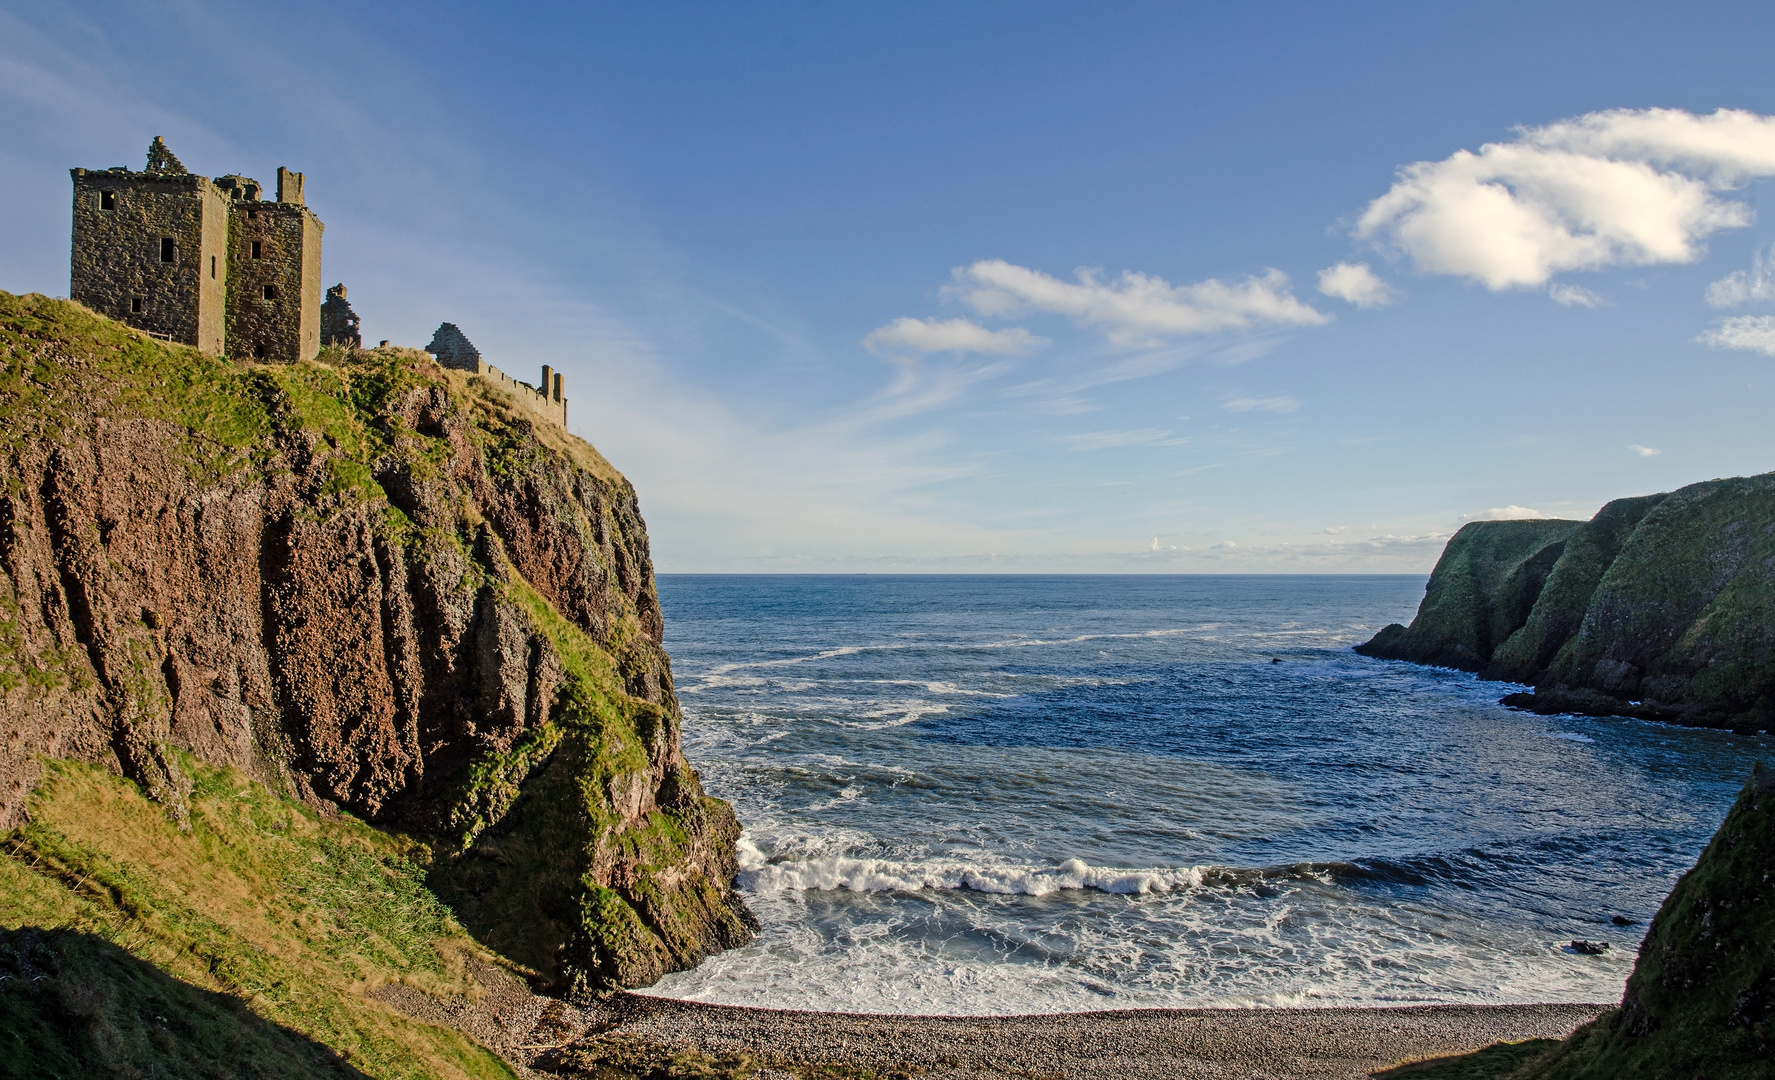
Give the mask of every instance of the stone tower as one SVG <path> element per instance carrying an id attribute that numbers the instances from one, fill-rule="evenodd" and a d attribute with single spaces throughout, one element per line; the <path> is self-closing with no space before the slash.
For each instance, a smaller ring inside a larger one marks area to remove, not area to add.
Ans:
<path id="1" fill-rule="evenodd" d="M 326 297 L 321 306 L 321 329 L 323 345 L 330 345 L 358 348 L 362 347 L 361 320 L 348 302 L 346 285 L 340 283 L 326 290 Z"/>
<path id="2" fill-rule="evenodd" d="M 320 268 L 322 223 L 304 204 L 303 175 L 279 168 L 276 202 L 262 200 L 260 184 L 243 176 L 227 176 L 215 181 L 190 173 L 156 136 L 143 171 L 74 169 L 70 297 L 98 312 L 155 335 L 218 355 L 289 362 L 315 357 L 320 346 Z"/>

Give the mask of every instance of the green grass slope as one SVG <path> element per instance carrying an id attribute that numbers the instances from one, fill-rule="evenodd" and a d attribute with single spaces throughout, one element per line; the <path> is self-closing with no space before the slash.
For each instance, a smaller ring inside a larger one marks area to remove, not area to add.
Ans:
<path id="1" fill-rule="evenodd" d="M 1532 682 L 1579 631 L 1597 587 L 1642 519 L 1665 498 L 1663 494 L 1613 500 L 1571 534 L 1524 623 L 1496 648 L 1484 670 L 1486 677 L 1507 681 Z"/>
<path id="2" fill-rule="evenodd" d="M 413 1021 L 368 996 L 376 988 L 399 982 L 441 999 L 471 999 L 479 990 L 464 968 L 467 957 L 489 958 L 423 885 L 425 849 L 347 818 L 329 819 L 230 770 L 207 768 L 188 758 L 181 762 L 194 781 L 188 830 L 182 830 L 133 783 L 81 764 L 51 761 L 31 803 L 31 819 L 0 846 L 0 1076 L 335 1076 L 491 1078 L 514 1075 L 500 1059 L 455 1031 Z"/>

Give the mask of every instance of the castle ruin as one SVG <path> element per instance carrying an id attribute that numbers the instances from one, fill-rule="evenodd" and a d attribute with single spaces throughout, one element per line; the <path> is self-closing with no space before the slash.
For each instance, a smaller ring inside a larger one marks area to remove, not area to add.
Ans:
<path id="1" fill-rule="evenodd" d="M 304 175 L 279 167 L 275 201 L 263 199 L 259 182 L 236 174 L 213 179 L 190 173 L 157 135 L 150 145 L 144 170 L 74 168 L 70 298 L 145 333 L 230 358 L 291 363 L 316 358 L 322 344 L 361 348 L 360 322 L 341 283 L 328 290 L 321 303 L 321 221 L 304 203 Z M 567 407 L 561 374 L 543 364 L 539 387 L 516 380 L 489 364 L 455 324 L 442 323 L 427 350 L 445 367 L 476 373 L 507 392 L 527 410 L 566 429 Z"/>
<path id="2" fill-rule="evenodd" d="M 361 321 L 348 301 L 346 285 L 340 283 L 328 289 L 320 311 L 322 344 L 352 348 L 362 348 Z"/>
<path id="3" fill-rule="evenodd" d="M 150 146 L 144 170 L 74 168 L 70 297 L 96 311 L 153 335 L 224 357 L 291 362 L 314 358 L 320 347 L 322 222 L 304 205 L 303 174 L 278 168 L 275 201 L 262 199 L 260 183 L 238 174 L 212 179 L 190 173 L 157 135 Z"/>
<path id="4" fill-rule="evenodd" d="M 486 362 L 479 351 L 455 324 L 445 322 L 440 325 L 426 349 L 444 367 L 477 374 L 503 389 L 528 410 L 565 428 L 567 424 L 567 399 L 563 394 L 563 376 L 549 365 L 542 365 L 540 384 L 535 387 L 511 377 Z"/>

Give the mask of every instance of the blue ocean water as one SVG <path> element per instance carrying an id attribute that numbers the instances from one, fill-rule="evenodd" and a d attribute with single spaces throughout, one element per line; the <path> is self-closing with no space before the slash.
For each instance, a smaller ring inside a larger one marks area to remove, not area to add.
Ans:
<path id="1" fill-rule="evenodd" d="M 740 886 L 764 928 L 755 943 L 663 980 L 651 992 L 707 1002 L 868 1012 L 1007 1014 L 1108 1008 L 1617 1000 L 1650 915 L 1706 843 L 1757 758 L 1774 758 L 1772 740 L 1626 720 L 1532 716 L 1495 704 L 1511 687 L 1457 672 L 1361 658 L 1349 649 L 1389 621 L 1408 622 L 1423 594 L 1423 577 L 661 576 L 659 586 L 685 723 L 685 751 L 713 793 L 733 801 L 745 829 Z M 1610 942 L 1601 957 L 1571 952 L 1573 938 Z"/>

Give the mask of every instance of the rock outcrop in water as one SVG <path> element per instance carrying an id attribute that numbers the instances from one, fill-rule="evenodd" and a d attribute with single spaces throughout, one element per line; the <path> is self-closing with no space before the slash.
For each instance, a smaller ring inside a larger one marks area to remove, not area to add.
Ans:
<path id="1" fill-rule="evenodd" d="M 0 748 L 0 828 L 20 823 L 45 756 L 99 763 L 134 779 L 178 821 L 192 790 L 179 756 L 239 769 L 279 792 L 432 838 L 432 886 L 473 933 L 560 993 L 604 985 L 641 986 L 750 937 L 750 918 L 732 890 L 738 825 L 728 804 L 707 796 L 679 750 L 679 722 L 643 524 L 632 487 L 590 446 L 529 416 L 476 376 L 444 371 L 419 350 L 330 350 L 316 364 L 242 365 L 149 339 L 67 302 L 0 293 L 0 677 L 6 738 Z"/>
<path id="2" fill-rule="evenodd" d="M 1588 522 L 1546 520 L 1469 523 L 1451 538 L 1429 581 L 1424 601 L 1409 628 L 1393 623 L 1356 650 L 1365 655 L 1459 668 L 1489 679 L 1531 683 L 1535 693 L 1509 695 L 1504 703 L 1539 711 L 1638 716 L 1695 725 L 1766 729 L 1775 724 L 1775 473 L 1693 484 L 1674 492 L 1612 501 Z"/>

